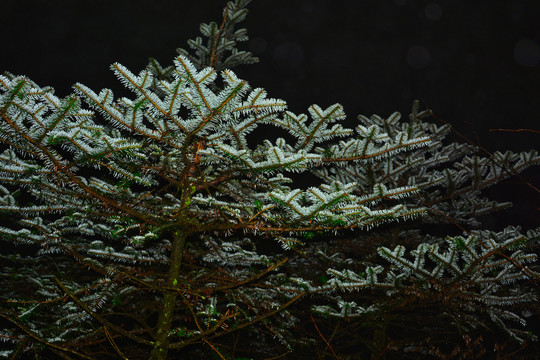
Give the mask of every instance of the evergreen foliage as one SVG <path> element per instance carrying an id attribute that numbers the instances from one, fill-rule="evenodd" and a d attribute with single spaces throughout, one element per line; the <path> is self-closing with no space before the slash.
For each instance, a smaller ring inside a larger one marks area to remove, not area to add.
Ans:
<path id="1" fill-rule="evenodd" d="M 511 226 L 499 232 L 472 229 L 481 225 L 478 217 L 511 206 L 481 196 L 481 190 L 540 162 L 538 152 L 480 154 L 474 145 L 444 142 L 451 126 L 438 126 L 425 120 L 432 114 L 415 103 L 410 116 L 404 122 L 396 112 L 386 118 L 361 116 L 354 130 L 344 127 L 345 112 L 340 104 L 309 107 L 308 115 L 289 112 L 285 101 L 269 97 L 263 88 L 252 88 L 229 68 L 258 61 L 251 53 L 237 50 L 237 42 L 247 40 L 246 29 L 234 29 L 246 17 L 248 0 L 227 3 L 222 23 L 201 24 L 202 37 L 188 42 L 191 51 L 180 49 L 173 65 L 164 68 L 154 59 L 137 75 L 117 62 L 110 67 L 133 96 L 116 99 L 108 88 L 96 92 L 79 82 L 70 96 L 59 98 L 51 87 L 41 87 L 28 78 L 7 73 L 0 77 L 0 238 L 5 249 L 1 252 L 0 338 L 4 343 L 3 358 L 16 358 L 31 354 L 82 359 L 112 358 L 147 359 L 251 356 L 261 358 L 284 355 L 295 359 L 316 350 L 321 358 L 401 358 L 405 357 L 468 358 L 497 347 L 497 351 L 534 346 L 537 336 L 527 324 L 527 317 L 538 317 L 536 255 L 533 248 L 540 237 L 540 228 L 524 232 Z M 248 135 L 263 123 L 290 135 L 295 141 L 265 139 L 253 148 L 248 145 Z M 418 230 L 423 224 L 455 223 L 464 231 L 462 235 L 441 237 Z M 292 179 L 299 173 L 319 179 L 320 185 L 303 189 Z M 345 236 L 345 230 L 355 230 L 354 236 Z"/>

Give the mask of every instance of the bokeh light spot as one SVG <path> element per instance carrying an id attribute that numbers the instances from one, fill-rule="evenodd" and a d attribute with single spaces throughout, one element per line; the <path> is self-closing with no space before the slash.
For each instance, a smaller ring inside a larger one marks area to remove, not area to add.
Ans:
<path id="1" fill-rule="evenodd" d="M 427 19 L 435 21 L 436 20 L 440 20 L 442 16 L 442 7 L 437 3 L 430 3 L 425 6 L 424 11 L 425 15 Z"/>
<path id="2" fill-rule="evenodd" d="M 255 37 L 250 40 L 250 41 L 249 45 L 252 52 L 258 54 L 262 53 L 266 50 L 267 46 L 267 41 L 264 39 L 260 37 Z"/>
<path id="3" fill-rule="evenodd" d="M 284 42 L 276 47 L 274 51 L 274 58 L 278 64 L 286 68 L 293 69 L 298 68 L 303 61 L 304 53 L 301 46 L 294 42 Z"/>
<path id="4" fill-rule="evenodd" d="M 537 42 L 530 39 L 520 39 L 516 44 L 514 48 L 514 58 L 517 63 L 522 66 L 527 67 L 534 67 L 540 63 L 540 47 Z"/>
<path id="5" fill-rule="evenodd" d="M 431 62 L 431 55 L 428 49 L 423 46 L 417 45 L 409 48 L 407 52 L 407 61 L 409 65 L 413 68 L 418 70 L 423 69 L 429 66 Z"/>

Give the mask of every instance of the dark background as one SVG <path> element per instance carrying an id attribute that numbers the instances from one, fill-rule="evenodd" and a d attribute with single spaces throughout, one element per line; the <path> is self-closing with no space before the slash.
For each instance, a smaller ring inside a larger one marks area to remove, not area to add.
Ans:
<path id="1" fill-rule="evenodd" d="M 253 0 L 245 25 L 251 40 L 239 46 L 251 50 L 261 59 L 260 63 L 233 69 L 254 87 L 264 87 L 270 96 L 287 100 L 290 110 L 296 113 L 306 112 L 309 105 L 315 103 L 324 108 L 336 102 L 343 104 L 348 116 L 346 126 L 355 127 L 357 114 L 387 116 L 396 110 L 407 116 L 414 99 L 420 99 L 439 116 L 472 141 L 485 147 L 488 151 L 505 150 L 521 151 L 540 147 L 540 1 L 521 0 L 429 1 L 395 0 L 346 1 L 342 0 Z M 0 70 L 26 75 L 42 86 L 49 85 L 56 87 L 56 94 L 63 97 L 70 93 L 72 84 L 82 82 L 96 91 L 104 87 L 113 89 L 117 96 L 128 94 L 108 68 L 116 60 L 136 73 L 146 66 L 148 57 L 154 57 L 164 65 L 171 64 L 177 47 L 187 48 L 186 40 L 199 35 L 199 22 L 220 21 L 225 0 L 93 0 L 13 0 L 1 2 L 2 31 L 0 53 Z M 515 202 L 515 207 L 489 218 L 488 224 L 498 229 L 509 223 L 520 224 L 527 228 L 540 223 L 540 194 L 523 185 L 518 177 L 487 191 L 489 195 L 499 200 Z M 523 178 L 540 188 L 539 166 L 523 173 Z M 504 132 L 489 129 L 530 129 L 538 132 Z"/>

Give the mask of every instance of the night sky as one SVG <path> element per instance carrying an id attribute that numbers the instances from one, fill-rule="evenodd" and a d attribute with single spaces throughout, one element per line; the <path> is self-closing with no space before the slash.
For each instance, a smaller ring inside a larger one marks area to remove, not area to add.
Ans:
<path id="1" fill-rule="evenodd" d="M 348 1 L 340 0 L 254 0 L 250 6 L 250 13 L 243 25 L 247 28 L 250 41 L 239 46 L 254 52 L 261 60 L 258 64 L 232 69 L 242 78 L 248 80 L 253 87 L 265 87 L 270 97 L 286 99 L 293 113 L 306 112 L 309 105 L 315 103 L 324 108 L 339 101 L 348 115 L 346 126 L 355 127 L 357 114 L 387 116 L 397 110 L 407 117 L 414 99 L 421 99 L 440 118 L 446 121 L 470 140 L 483 146 L 489 151 L 540 149 L 540 133 L 488 131 L 492 129 L 529 129 L 540 131 L 540 2 L 527 0 L 427 1 L 396 0 Z M 149 57 L 154 57 L 164 65 L 171 63 L 177 47 L 187 47 L 186 40 L 199 35 L 199 22 L 220 21 L 224 0 L 173 1 L 169 0 L 98 0 L 86 1 L 64 0 L 2 1 L 0 9 L 2 20 L 0 71 L 26 75 L 42 86 L 52 85 L 59 96 L 67 96 L 75 82 L 82 82 L 97 91 L 103 87 L 112 88 L 117 96 L 129 94 L 115 78 L 108 66 L 113 62 L 120 62 L 136 73 L 145 67 Z M 519 223 L 527 227 L 540 223 L 540 194 L 512 179 L 513 184 L 505 184 L 489 190 L 489 194 L 503 200 L 518 203 L 514 208 L 491 218 L 491 224 Z M 531 184 L 540 187 L 540 166 L 522 173 Z"/>

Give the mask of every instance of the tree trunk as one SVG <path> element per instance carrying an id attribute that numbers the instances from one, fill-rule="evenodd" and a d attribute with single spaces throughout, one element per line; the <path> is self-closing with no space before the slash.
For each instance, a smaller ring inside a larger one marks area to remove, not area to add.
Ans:
<path id="1" fill-rule="evenodd" d="M 163 305 L 158 320 L 155 344 L 150 357 L 151 360 L 165 360 L 167 357 L 167 348 L 169 344 L 168 335 L 170 331 L 172 322 L 177 295 L 177 292 L 165 291 L 163 298 Z M 170 260 L 170 264 L 166 286 L 169 287 L 175 287 L 175 280 L 177 280 L 180 273 L 180 269 L 182 262 L 182 257 L 188 234 L 177 231 L 172 246 L 172 250 Z"/>

